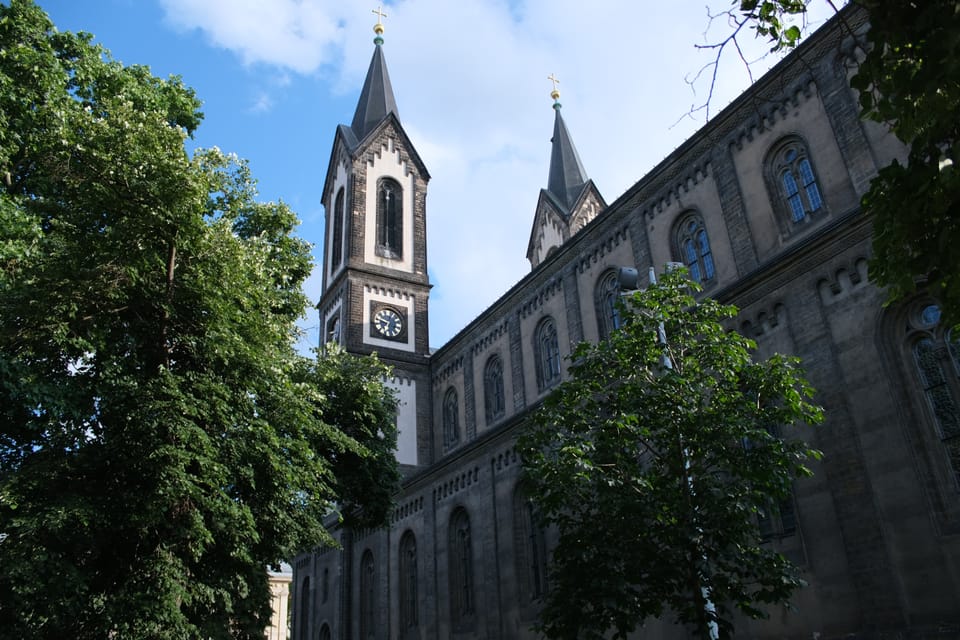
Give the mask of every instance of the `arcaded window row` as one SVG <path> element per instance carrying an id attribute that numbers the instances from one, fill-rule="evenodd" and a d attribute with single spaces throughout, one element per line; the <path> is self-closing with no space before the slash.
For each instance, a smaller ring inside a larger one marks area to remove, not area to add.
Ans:
<path id="1" fill-rule="evenodd" d="M 449 583 L 447 587 L 451 621 L 454 631 L 469 631 L 475 626 L 479 584 L 476 573 L 477 561 L 470 516 L 466 508 L 460 505 L 451 514 L 448 525 L 447 556 Z M 513 529 L 514 565 L 522 606 L 530 605 L 541 599 L 547 588 L 547 554 L 544 534 L 536 519 L 535 508 L 522 486 L 518 486 L 514 493 L 513 506 Z M 420 561 L 417 552 L 417 541 L 413 530 L 406 530 L 399 540 L 397 571 L 399 627 L 402 636 L 418 629 L 421 621 L 419 589 Z M 361 556 L 359 576 L 359 638 L 373 638 L 379 626 L 379 605 L 378 572 L 383 566 L 376 563 L 372 549 L 365 549 Z M 301 594 L 305 608 L 309 602 L 309 578 L 305 578 Z M 325 623 L 321 630 L 321 635 L 329 628 Z"/>
<path id="2" fill-rule="evenodd" d="M 791 225 L 805 223 L 824 209 L 824 203 L 807 147 L 799 137 L 789 136 L 772 147 L 766 162 L 767 176 L 776 214 Z M 678 216 L 672 228 L 672 252 L 677 262 L 684 264 L 691 279 L 708 287 L 716 283 L 717 269 L 709 235 L 703 216 L 697 210 L 688 210 Z M 561 358 L 556 322 L 551 316 L 545 316 L 536 327 L 531 346 L 538 392 L 543 392 L 555 386 L 561 380 Z M 599 338 L 605 339 L 622 324 L 617 303 L 620 293 L 616 269 L 610 269 L 600 276 L 594 290 L 595 313 Z M 503 362 L 498 354 L 488 359 L 483 372 L 484 416 L 488 425 L 505 416 Z M 460 442 L 458 395 L 451 386 L 443 398 L 442 413 L 443 447 L 446 452 Z"/>

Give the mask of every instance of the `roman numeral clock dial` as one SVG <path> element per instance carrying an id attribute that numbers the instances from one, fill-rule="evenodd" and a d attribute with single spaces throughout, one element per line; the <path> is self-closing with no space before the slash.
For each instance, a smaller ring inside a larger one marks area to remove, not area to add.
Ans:
<path id="1" fill-rule="evenodd" d="M 375 314 L 373 320 L 373 328 L 382 336 L 389 339 L 394 339 L 401 335 L 403 328 L 403 322 L 402 318 L 395 310 L 388 308 L 381 308 Z"/>

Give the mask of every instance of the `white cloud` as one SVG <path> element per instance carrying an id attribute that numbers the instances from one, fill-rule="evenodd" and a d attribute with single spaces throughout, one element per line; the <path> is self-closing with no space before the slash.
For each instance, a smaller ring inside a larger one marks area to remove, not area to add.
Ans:
<path id="1" fill-rule="evenodd" d="M 269 111 L 272 107 L 274 103 L 272 98 L 267 92 L 259 92 L 249 109 L 252 113 L 264 113 Z"/>
<path id="2" fill-rule="evenodd" d="M 402 122 L 432 175 L 428 199 L 428 264 L 435 283 L 431 301 L 431 343 L 440 345 L 530 271 L 525 253 L 539 188 L 546 186 L 553 121 L 547 74 L 556 73 L 561 82 L 563 114 L 585 166 L 609 203 L 702 125 L 702 115 L 684 119 L 687 110 L 703 101 L 708 84 L 701 83 L 695 96 L 683 79 L 710 61 L 710 53 L 696 50 L 708 22 L 703 0 L 637 4 L 628 0 L 599 0 L 588 5 L 579 0 L 404 0 L 386 7 L 385 52 Z M 236 52 L 246 64 L 269 64 L 296 75 L 322 71 L 334 92 L 358 92 L 372 52 L 372 16 L 366 3 L 318 0 L 161 0 L 171 22 L 182 29 L 201 29 L 214 45 Z M 741 91 L 747 82 L 742 66 L 730 56 L 720 73 L 711 111 L 715 113 Z M 748 56 L 759 56 L 765 48 L 759 43 Z M 714 5 L 727 8 L 730 0 L 713 0 Z M 343 113 L 338 122 L 349 122 L 353 113 Z M 717 24 L 714 31 L 719 37 L 726 27 Z M 319 122 L 333 131 L 336 122 Z"/>
<path id="3" fill-rule="evenodd" d="M 246 64 L 262 63 L 284 67 L 300 73 L 310 73 L 322 65 L 332 62 L 343 38 L 342 24 L 351 3 L 341 3 L 316 0 L 274 0 L 267 2 L 259 0 L 160 0 L 168 20 L 174 27 L 186 30 L 201 29 L 214 45 L 236 52 Z"/>

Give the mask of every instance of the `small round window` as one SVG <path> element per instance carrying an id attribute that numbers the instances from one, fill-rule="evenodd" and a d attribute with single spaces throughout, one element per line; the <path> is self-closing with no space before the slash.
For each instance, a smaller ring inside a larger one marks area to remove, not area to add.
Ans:
<path id="1" fill-rule="evenodd" d="M 926 327 L 931 327 L 936 325 L 940 321 L 941 313 L 939 306 L 935 304 L 929 304 L 922 308 L 919 315 L 921 324 Z"/>

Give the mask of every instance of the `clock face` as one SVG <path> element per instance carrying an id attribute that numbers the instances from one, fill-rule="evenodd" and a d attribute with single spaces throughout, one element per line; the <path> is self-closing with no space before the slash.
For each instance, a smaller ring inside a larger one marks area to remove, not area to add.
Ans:
<path id="1" fill-rule="evenodd" d="M 403 321 L 400 315 L 392 309 L 388 308 L 380 308 L 373 317 L 373 327 L 383 336 L 390 338 L 395 338 L 401 333 L 403 326 Z"/>

